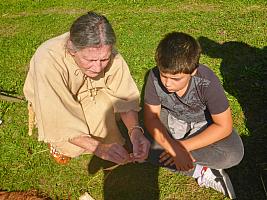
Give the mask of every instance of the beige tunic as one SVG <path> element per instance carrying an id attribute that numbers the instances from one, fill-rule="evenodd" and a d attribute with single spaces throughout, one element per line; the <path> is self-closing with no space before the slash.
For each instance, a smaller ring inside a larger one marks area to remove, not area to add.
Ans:
<path id="1" fill-rule="evenodd" d="M 35 113 L 38 130 L 38 140 L 51 143 L 57 146 L 61 152 L 72 157 L 76 156 L 82 153 L 82 149 L 69 143 L 69 139 L 85 134 L 95 138 L 105 143 L 109 143 L 116 142 L 121 144 L 125 143 L 116 125 L 114 113 L 124 112 L 131 110 L 139 111 L 139 91 L 130 74 L 128 67 L 126 63 L 120 54 L 116 54 L 105 71 L 96 78 L 91 79 L 83 74 L 65 47 L 69 34 L 70 33 L 66 33 L 57 37 L 51 39 L 42 44 L 37 50 L 31 60 L 29 70 L 24 87 L 24 93 L 26 98 L 32 105 Z"/>

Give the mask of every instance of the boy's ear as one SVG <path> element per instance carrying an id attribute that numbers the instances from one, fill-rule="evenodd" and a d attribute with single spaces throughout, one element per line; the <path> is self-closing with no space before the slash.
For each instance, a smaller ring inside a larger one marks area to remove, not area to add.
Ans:
<path id="1" fill-rule="evenodd" d="M 191 76 L 194 76 L 196 74 L 197 70 L 197 67 L 191 74 Z"/>

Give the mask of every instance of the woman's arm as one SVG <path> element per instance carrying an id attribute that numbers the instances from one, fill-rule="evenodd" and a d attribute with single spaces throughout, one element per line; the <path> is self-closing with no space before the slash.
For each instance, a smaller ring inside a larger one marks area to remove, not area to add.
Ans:
<path id="1" fill-rule="evenodd" d="M 89 136 L 85 134 L 84 134 L 77 137 L 70 139 L 69 142 L 84 149 L 84 153 L 93 154 L 105 160 L 107 160 L 111 161 L 115 163 L 122 164 L 127 163 L 129 160 L 129 156 L 127 151 L 121 145 L 116 143 L 108 144 L 104 144 Z"/>
<path id="2" fill-rule="evenodd" d="M 131 110 L 127 112 L 121 112 L 120 114 L 121 118 L 128 130 L 128 131 L 131 141 L 133 145 L 133 151 L 134 161 L 141 161 L 145 160 L 148 156 L 150 144 L 148 140 L 145 138 L 143 130 L 139 125 L 138 114 L 138 112 L 133 110 Z"/>

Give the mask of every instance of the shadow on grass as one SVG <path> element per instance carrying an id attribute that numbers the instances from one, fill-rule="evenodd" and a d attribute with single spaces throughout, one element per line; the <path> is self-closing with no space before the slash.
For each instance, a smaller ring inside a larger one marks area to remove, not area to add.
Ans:
<path id="1" fill-rule="evenodd" d="M 134 164 L 129 164 L 117 167 L 111 170 L 104 170 L 103 197 L 104 200 L 158 200 L 159 198 L 158 178 L 158 174 L 159 168 L 155 167 L 148 163 L 138 163 Z M 89 163 L 88 168 L 89 174 L 94 174 L 101 170 L 109 168 L 115 165 L 114 163 L 104 160 L 96 156 L 93 156 Z M 122 134 L 126 140 L 125 148 L 130 152 L 132 152 L 132 145 L 128 136 L 126 127 L 121 123 L 118 124 Z"/>
<path id="2" fill-rule="evenodd" d="M 104 200 L 126 200 L 124 199 L 131 200 L 155 200 L 159 199 L 158 178 L 158 168 L 154 167 L 147 163 L 143 163 L 141 164 L 129 164 L 122 166 L 120 166 L 115 169 L 107 171 L 104 171 L 104 179 L 103 188 L 104 192 L 103 197 Z M 96 173 L 98 170 L 115 165 L 94 156 L 90 162 L 89 167 L 89 173 L 92 174 Z"/>
<path id="3" fill-rule="evenodd" d="M 263 49 L 252 47 L 245 43 L 231 41 L 220 44 L 205 37 L 200 37 L 198 40 L 202 48 L 202 53 L 212 58 L 218 58 L 222 59 L 220 69 L 223 80 L 223 86 L 226 91 L 237 99 L 242 108 L 246 121 L 247 135 L 241 135 L 245 149 L 245 155 L 242 162 L 239 165 L 228 170 L 230 176 L 236 191 L 238 199 L 257 199 L 259 200 L 267 198 L 264 186 L 267 186 L 266 160 L 267 150 L 266 146 L 267 132 L 266 130 L 267 126 L 267 97 L 266 93 L 267 89 L 267 47 L 261 48 Z"/>

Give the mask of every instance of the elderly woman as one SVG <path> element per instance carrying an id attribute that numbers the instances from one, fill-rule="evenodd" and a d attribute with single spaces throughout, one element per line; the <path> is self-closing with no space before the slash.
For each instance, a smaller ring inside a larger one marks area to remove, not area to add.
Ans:
<path id="1" fill-rule="evenodd" d="M 120 164 L 135 161 L 142 161 L 147 158 L 149 147 L 149 141 L 144 137 L 142 127 L 139 126 L 138 116 L 139 106 L 139 92 L 131 76 L 127 65 L 124 59 L 116 50 L 114 46 L 116 41 L 115 34 L 109 21 L 102 15 L 93 12 L 90 12 L 78 18 L 72 25 L 69 32 L 44 42 L 37 50 L 31 59 L 29 71 L 24 86 L 24 93 L 29 103 L 29 108 L 35 113 L 38 130 L 38 140 L 48 143 L 52 154 L 59 163 L 65 163 L 72 157 L 76 157 L 82 154 L 94 154 L 102 159 L 111 161 Z M 114 113 L 118 113 L 128 130 L 133 147 L 133 154 L 129 154 L 125 148 L 125 141 L 118 129 Z"/>

